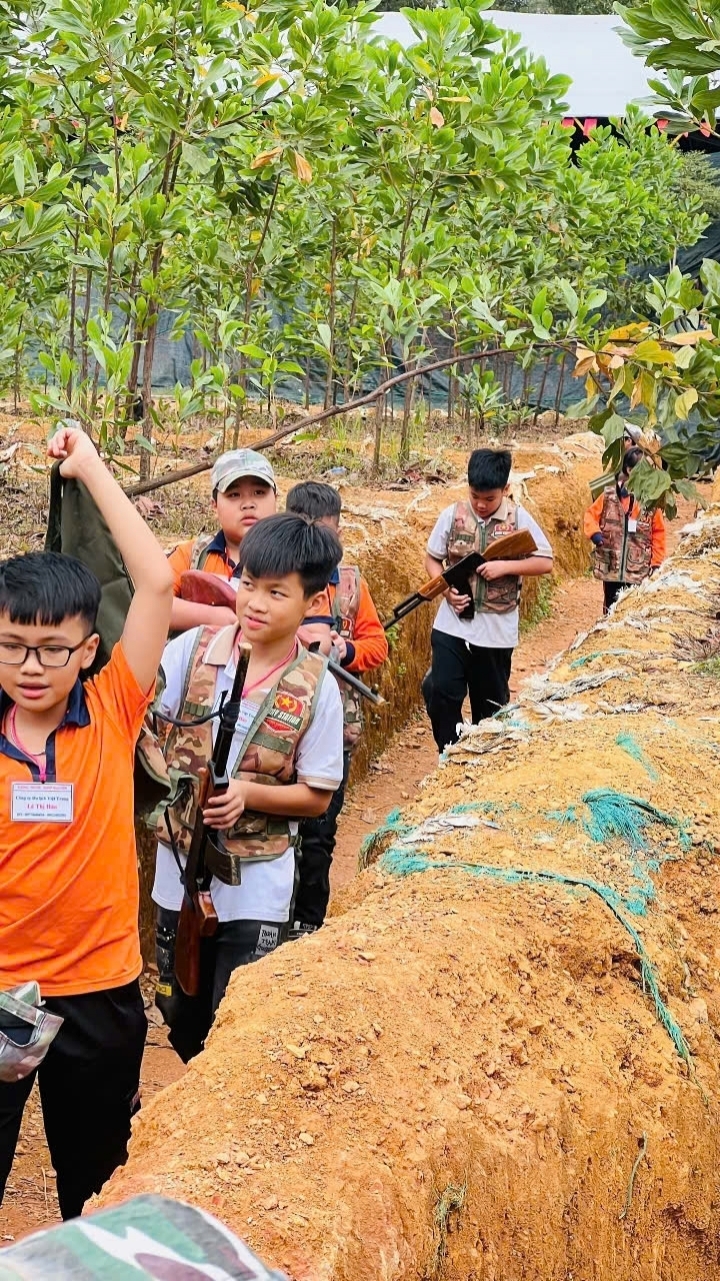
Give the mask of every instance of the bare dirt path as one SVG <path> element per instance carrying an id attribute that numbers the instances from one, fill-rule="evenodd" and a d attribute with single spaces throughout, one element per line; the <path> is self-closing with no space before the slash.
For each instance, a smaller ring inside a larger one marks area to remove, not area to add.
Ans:
<path id="1" fill-rule="evenodd" d="M 408 800 L 419 782 L 437 764 L 437 753 L 425 714 L 418 712 L 417 718 L 397 734 L 364 780 L 351 790 L 340 824 L 339 839 L 331 879 L 334 892 L 348 883 L 355 875 L 359 850 L 364 839 L 391 810 Z M 54 1179 L 44 1138 L 38 1097 L 35 1090 L 25 1114 L 20 1141 L 0 1217 L 0 1246 L 40 1227 L 59 1221 Z M 601 586 L 589 576 L 562 584 L 553 595 L 550 615 L 522 638 L 514 659 L 511 692 L 516 692 L 524 677 L 543 671 L 549 661 L 581 632 L 589 628 L 601 613 Z M 184 1067 L 168 1045 L 162 1028 L 152 1021 L 155 1011 L 149 1008 L 151 1024 L 143 1068 L 143 1094 L 146 1099 L 181 1075 Z M 684 502 L 677 519 L 668 531 L 668 555 L 676 546 L 682 526 L 693 516 L 694 506 Z"/>

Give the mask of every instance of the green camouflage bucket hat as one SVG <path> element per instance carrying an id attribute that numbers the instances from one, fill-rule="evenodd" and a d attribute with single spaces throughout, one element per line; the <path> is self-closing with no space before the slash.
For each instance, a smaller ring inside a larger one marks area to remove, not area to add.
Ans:
<path id="1" fill-rule="evenodd" d="M 43 1008 L 38 984 L 30 982 L 7 991 L 0 991 L 0 1081 L 10 1083 L 24 1078 L 37 1068 L 45 1056 L 50 1045 L 62 1025 L 63 1019 L 51 1013 Z"/>

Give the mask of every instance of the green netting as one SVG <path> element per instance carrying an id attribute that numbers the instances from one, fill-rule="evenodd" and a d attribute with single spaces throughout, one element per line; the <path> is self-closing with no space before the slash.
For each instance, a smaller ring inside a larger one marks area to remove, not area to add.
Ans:
<path id="1" fill-rule="evenodd" d="M 659 777 L 658 772 L 646 756 L 641 746 L 631 734 L 622 732 L 618 734 L 615 741 L 619 747 L 640 764 L 641 764 L 653 781 L 657 781 Z"/>
<path id="2" fill-rule="evenodd" d="M 572 670 L 583 667 L 588 663 L 597 659 L 610 656 L 627 656 L 633 654 L 633 650 L 626 648 L 616 648 L 603 651 L 595 651 L 579 657 L 569 664 L 570 670 Z"/>
<path id="3" fill-rule="evenodd" d="M 653 966 L 639 935 L 620 909 L 620 896 L 610 887 L 585 878 L 549 871 L 466 863 L 454 860 L 439 862 L 420 852 L 392 846 L 381 857 L 380 866 L 383 871 L 399 877 L 430 871 L 459 871 L 476 878 L 490 878 L 510 884 L 553 882 L 572 890 L 581 888 L 597 895 L 613 914 L 631 938 L 640 961 L 643 989 L 649 991 L 658 1018 L 670 1037 L 679 1056 L 689 1065 L 690 1053 L 680 1028 L 662 999 Z"/>
<path id="4" fill-rule="evenodd" d="M 691 844 L 691 837 L 685 822 L 657 808 L 648 801 L 610 789 L 597 789 L 583 794 L 582 800 L 590 812 L 590 818 L 583 820 L 583 826 L 594 841 L 604 843 L 614 837 L 622 838 L 633 851 L 647 851 L 649 847 L 648 830 L 655 824 L 676 831 L 681 849 L 687 850 Z"/>

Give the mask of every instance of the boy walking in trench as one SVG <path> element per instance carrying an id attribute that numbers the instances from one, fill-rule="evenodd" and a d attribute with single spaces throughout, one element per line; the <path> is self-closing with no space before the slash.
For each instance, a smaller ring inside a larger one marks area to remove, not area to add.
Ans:
<path id="1" fill-rule="evenodd" d="M 552 549 L 541 529 L 525 509 L 511 500 L 507 490 L 513 458 L 508 450 L 476 449 L 468 461 L 468 498 L 443 510 L 427 543 L 426 568 L 429 576 L 438 576 L 447 563 L 452 565 L 474 550 L 483 551 L 491 539 L 523 529 L 531 531 L 538 550 L 528 558 L 510 561 L 498 560 L 479 566 L 472 597 L 449 588 L 439 609 L 432 632 L 432 666 L 422 685 L 438 751 L 457 741 L 464 700 L 469 692 L 473 724 L 492 715 L 509 701 L 509 682 L 513 649 L 518 644 L 519 598 L 522 577 L 549 574 L 552 570 Z M 474 616 L 466 621 L 460 616 L 472 599 Z"/>
<path id="2" fill-rule="evenodd" d="M 106 522 L 135 584 L 135 592 L 121 639 L 99 676 L 82 682 L 93 663 L 99 640 L 95 627 L 101 587 L 92 572 L 74 558 L 46 553 L 14 557 L 0 566 L 0 992 L 38 983 L 47 1010 L 63 1021 L 40 1064 L 18 1063 L 19 1079 L 0 1079 L 0 1202 L 11 1169 L 24 1108 L 37 1075 L 45 1127 L 63 1219 L 79 1216 L 86 1201 L 126 1159 L 131 1115 L 137 1107 L 141 1063 L 147 1026 L 138 980 L 142 967 L 138 931 L 138 880 L 133 818 L 133 751 L 152 692 L 169 623 L 173 577 L 159 543 L 104 466 L 87 435 L 63 427 L 49 443 L 49 456 L 62 461 L 62 475 L 84 482 Z"/>
<path id="3" fill-rule="evenodd" d="M 305 620 L 305 631 L 321 637 L 321 648 L 331 648 L 336 661 L 344 668 L 357 675 L 377 669 L 388 657 L 388 641 L 368 586 L 356 565 L 340 564 L 333 572 L 322 607 L 315 616 Z M 301 824 L 299 874 L 290 939 L 296 939 L 319 928 L 324 922 L 330 895 L 330 872 L 336 841 L 338 819 L 343 805 L 353 752 L 362 734 L 362 698 L 346 685 L 341 685 L 344 714 L 344 760 L 343 779 L 324 814 L 319 817 L 307 819 Z M 289 491 L 286 502 L 287 509 L 324 524 L 337 534 L 340 527 L 342 504 L 340 493 L 328 484 L 310 481 L 299 483 Z"/>
<path id="4" fill-rule="evenodd" d="M 584 532 L 594 545 L 594 576 L 603 582 L 603 613 L 607 614 L 621 591 L 642 581 L 663 563 L 666 549 L 666 533 L 663 513 L 658 509 L 651 511 L 644 509 L 628 491 L 627 484 L 631 473 L 644 456 L 641 448 L 633 447 L 625 452 L 620 471 L 584 515 Z"/>
<path id="5" fill-rule="evenodd" d="M 233 971 L 270 953 L 285 938 L 293 889 L 298 821 L 323 814 L 342 779 L 342 704 L 335 680 L 327 679 L 325 658 L 304 649 L 295 636 L 307 613 L 316 613 L 343 550 L 333 532 L 293 514 L 282 514 L 262 520 L 246 535 L 240 547 L 236 621 L 228 627 L 195 629 L 168 643 L 162 662 L 163 687 L 158 711 L 182 723 L 171 727 L 163 750 L 169 770 L 182 776 L 176 796 L 157 827 L 159 840 L 153 898 L 157 906 L 157 1005 L 170 1029 L 169 1039 L 184 1062 L 199 1053 Z M 198 769 L 211 755 L 214 722 L 207 718 L 233 683 L 239 638 L 251 643 L 252 654 L 228 765 L 231 778 L 229 790 L 210 799 L 203 818 L 218 834 L 207 853 L 211 895 L 220 922 L 215 934 L 201 943 L 200 995 L 184 996 L 175 976 L 175 945 L 183 894 L 182 875 L 198 808 Z"/>

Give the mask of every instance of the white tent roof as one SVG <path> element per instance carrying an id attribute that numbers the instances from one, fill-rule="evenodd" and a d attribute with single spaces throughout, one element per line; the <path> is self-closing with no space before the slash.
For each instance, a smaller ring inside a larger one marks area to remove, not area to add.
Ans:
<path id="1" fill-rule="evenodd" d="M 622 20 L 616 15 L 573 16 L 567 15 L 526 14 L 492 10 L 486 15 L 495 25 L 519 33 L 524 46 L 534 55 L 543 57 L 553 74 L 561 73 L 573 77 L 566 95 L 570 115 L 582 118 L 621 116 L 629 104 L 649 96 L 645 65 L 623 43 L 616 29 Z M 375 30 L 407 46 L 415 40 L 408 21 L 399 13 L 379 14 Z"/>

